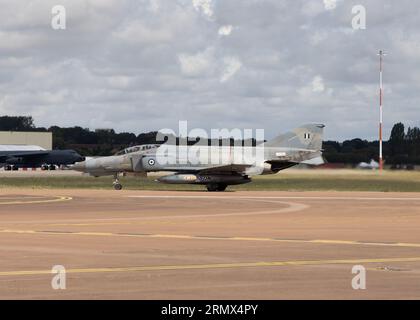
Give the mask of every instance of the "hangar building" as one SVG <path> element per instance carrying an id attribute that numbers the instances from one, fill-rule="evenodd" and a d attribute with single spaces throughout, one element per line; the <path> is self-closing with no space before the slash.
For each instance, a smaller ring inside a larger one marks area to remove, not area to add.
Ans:
<path id="1" fill-rule="evenodd" d="M 52 132 L 26 132 L 4 131 L 0 131 L 0 145 L 34 145 L 39 146 L 47 150 L 52 150 L 52 143 L 53 141 Z"/>

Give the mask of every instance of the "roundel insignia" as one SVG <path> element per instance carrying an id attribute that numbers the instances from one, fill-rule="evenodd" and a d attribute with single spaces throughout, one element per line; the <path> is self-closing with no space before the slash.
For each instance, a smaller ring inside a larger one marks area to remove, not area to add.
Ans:
<path id="1" fill-rule="evenodd" d="M 150 166 L 154 166 L 155 164 L 155 160 L 154 159 L 150 159 L 149 158 L 148 163 Z"/>

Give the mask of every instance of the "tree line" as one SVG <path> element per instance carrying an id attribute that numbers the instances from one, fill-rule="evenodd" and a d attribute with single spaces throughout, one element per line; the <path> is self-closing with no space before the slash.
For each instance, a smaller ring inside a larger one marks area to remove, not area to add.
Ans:
<path id="1" fill-rule="evenodd" d="M 53 149 L 73 149 L 86 156 L 100 156 L 109 155 L 129 146 L 145 144 L 158 144 L 162 142 L 156 141 L 157 131 L 138 134 L 127 132 L 116 133 L 113 129 L 98 129 L 93 131 L 87 128 L 83 128 L 79 126 L 64 128 L 53 126 L 47 128 L 35 126 L 32 116 L 2 116 L 0 119 L 0 131 L 28 131 L 49 132 L 53 132 Z M 383 145 L 384 156 L 386 163 L 394 166 L 404 164 L 420 164 L 420 129 L 416 127 L 405 129 L 404 124 L 398 123 L 393 126 L 389 140 L 385 141 Z M 378 155 L 379 141 L 370 141 L 356 138 L 342 142 L 332 141 L 324 141 L 323 147 L 324 151 L 324 156 L 328 162 L 333 163 L 356 164 L 362 162 L 370 162 L 371 159 L 378 161 Z M 257 141 L 253 140 L 251 144 L 255 145 Z M 236 143 L 231 139 L 230 144 Z M 194 144 L 194 141 L 188 144 Z"/>
<path id="2" fill-rule="evenodd" d="M 420 129 L 417 127 L 409 127 L 406 131 L 403 123 L 397 123 L 392 128 L 389 140 L 383 142 L 383 152 L 385 163 L 392 166 L 407 165 L 420 165 Z M 369 141 L 356 138 L 357 139 L 347 140 L 341 143 L 334 141 L 324 141 L 323 147 L 326 160 L 331 163 L 335 163 L 356 164 L 362 162 L 369 162 L 373 159 L 379 161 L 378 148 L 379 150 L 379 141 Z"/>

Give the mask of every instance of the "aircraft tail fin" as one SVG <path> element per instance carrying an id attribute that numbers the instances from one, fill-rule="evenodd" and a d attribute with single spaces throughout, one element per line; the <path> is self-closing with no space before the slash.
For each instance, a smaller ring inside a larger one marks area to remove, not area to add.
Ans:
<path id="1" fill-rule="evenodd" d="M 325 126 L 322 124 L 307 124 L 302 126 L 284 134 L 277 137 L 272 140 L 265 143 L 265 147 L 276 147 L 295 148 L 312 150 L 317 151 L 322 151 L 323 134 L 323 130 Z"/>

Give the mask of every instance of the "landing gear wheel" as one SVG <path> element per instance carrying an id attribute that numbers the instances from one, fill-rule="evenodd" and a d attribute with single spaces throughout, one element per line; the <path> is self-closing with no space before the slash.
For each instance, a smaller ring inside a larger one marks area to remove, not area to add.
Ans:
<path id="1" fill-rule="evenodd" d="M 123 186 L 122 185 L 119 181 L 118 176 L 118 174 L 116 174 L 115 173 L 114 178 L 113 186 L 115 190 L 122 190 Z"/>
<path id="2" fill-rule="evenodd" d="M 217 184 L 209 184 L 206 186 L 208 191 L 210 192 L 214 192 L 217 191 L 217 186 L 218 188 Z"/>
<path id="3" fill-rule="evenodd" d="M 114 185 L 113 185 L 115 190 L 122 190 L 123 186 L 119 183 L 114 183 Z"/>
<path id="4" fill-rule="evenodd" d="M 226 190 L 227 186 L 226 184 L 212 183 L 207 185 L 207 190 L 210 192 L 214 192 L 221 191 L 221 192 Z"/>

